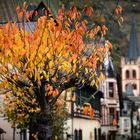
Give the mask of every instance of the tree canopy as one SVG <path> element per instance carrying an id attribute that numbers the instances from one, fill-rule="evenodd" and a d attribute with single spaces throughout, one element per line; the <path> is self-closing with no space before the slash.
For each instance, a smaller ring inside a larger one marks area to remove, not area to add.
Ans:
<path id="1" fill-rule="evenodd" d="M 39 116 L 39 123 L 43 124 L 50 125 L 51 114 L 54 106 L 58 98 L 64 90 L 74 86 L 81 87 L 85 84 L 93 86 L 98 85 L 99 80 L 102 76 L 104 58 L 109 55 L 109 51 L 112 46 L 108 40 L 102 40 L 107 31 L 107 27 L 104 25 L 96 25 L 92 18 L 93 8 L 89 6 L 79 11 L 75 6 L 66 11 L 63 5 L 59 10 L 57 16 L 53 16 L 49 9 L 45 11 L 45 16 L 40 17 L 34 25 L 34 30 L 30 26 L 30 22 L 29 18 L 32 13 L 26 12 L 26 2 L 23 7 L 18 6 L 16 10 L 17 10 L 19 18 L 23 22 L 20 25 L 16 23 L 9 22 L 5 25 L 0 27 L 0 86 L 1 90 L 5 95 L 8 101 L 6 105 L 9 110 L 11 109 L 14 113 L 18 113 L 18 119 L 14 122 L 19 123 L 21 117 L 23 120 L 23 116 L 28 118 L 31 114 L 36 113 L 47 113 L 45 120 Z M 25 30 L 25 26 L 28 26 L 29 30 Z M 13 111 L 12 109 L 13 105 L 15 106 Z"/>

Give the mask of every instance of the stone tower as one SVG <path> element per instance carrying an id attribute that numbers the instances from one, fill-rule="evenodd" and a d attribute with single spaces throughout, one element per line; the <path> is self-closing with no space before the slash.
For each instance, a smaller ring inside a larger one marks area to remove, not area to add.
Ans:
<path id="1" fill-rule="evenodd" d="M 122 57 L 121 62 L 122 78 L 122 92 L 125 92 L 127 88 L 127 85 L 130 84 L 132 85 L 134 94 L 136 96 L 140 96 L 140 47 L 138 43 L 137 30 L 137 25 L 135 20 L 133 18 L 131 26 L 130 40 L 129 38 L 128 50 L 127 55 L 124 57 Z"/>

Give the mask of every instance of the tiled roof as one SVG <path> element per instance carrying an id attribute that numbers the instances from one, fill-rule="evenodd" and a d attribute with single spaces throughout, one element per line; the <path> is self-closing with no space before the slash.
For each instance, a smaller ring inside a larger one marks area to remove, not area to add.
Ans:
<path id="1" fill-rule="evenodd" d="M 19 5 L 23 5 L 23 4 L 25 0 L 0 0 L 0 23 L 4 23 L 10 21 L 17 21 L 16 7 Z M 57 0 L 50 0 L 50 6 L 54 14 L 55 12 L 55 15 L 58 8 L 58 4 Z M 41 0 L 28 0 L 30 5 L 30 3 L 31 3 L 37 7 L 38 5 L 41 1 Z M 48 3 L 49 0 L 42 0 L 43 4 L 44 3 L 47 7 Z"/>

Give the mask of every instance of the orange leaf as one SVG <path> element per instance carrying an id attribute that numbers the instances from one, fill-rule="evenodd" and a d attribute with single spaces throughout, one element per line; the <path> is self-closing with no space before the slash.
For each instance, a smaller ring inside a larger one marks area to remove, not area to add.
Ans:
<path id="1" fill-rule="evenodd" d="M 16 11 L 18 14 L 21 9 L 21 7 L 19 6 L 17 6 Z"/>
<path id="2" fill-rule="evenodd" d="M 23 16 L 23 12 L 20 12 L 18 15 L 19 18 L 21 19 Z"/>
<path id="3" fill-rule="evenodd" d="M 91 7 L 87 7 L 85 8 L 85 12 L 88 16 L 92 16 L 93 12 L 93 8 L 90 6 Z"/>
<path id="4" fill-rule="evenodd" d="M 83 113 L 86 115 L 88 115 L 89 107 L 85 106 L 83 109 Z"/>
<path id="5" fill-rule="evenodd" d="M 89 113 L 90 117 L 93 118 L 94 116 L 94 109 L 92 108 L 90 108 Z"/>

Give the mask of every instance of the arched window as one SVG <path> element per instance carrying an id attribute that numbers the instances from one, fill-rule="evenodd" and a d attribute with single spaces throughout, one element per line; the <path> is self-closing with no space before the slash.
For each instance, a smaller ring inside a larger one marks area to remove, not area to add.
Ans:
<path id="1" fill-rule="evenodd" d="M 80 140 L 84 139 L 82 137 L 82 130 L 80 128 L 79 133 L 79 140 Z"/>
<path id="2" fill-rule="evenodd" d="M 74 140 L 78 140 L 78 132 L 76 128 L 74 131 Z"/>
<path id="3" fill-rule="evenodd" d="M 133 89 L 136 90 L 137 89 L 137 85 L 135 84 L 133 84 Z"/>
<path id="4" fill-rule="evenodd" d="M 136 71 L 134 69 L 132 72 L 133 78 L 136 78 Z"/>
<path id="5" fill-rule="evenodd" d="M 129 70 L 126 70 L 126 79 L 130 78 L 130 75 Z"/>

